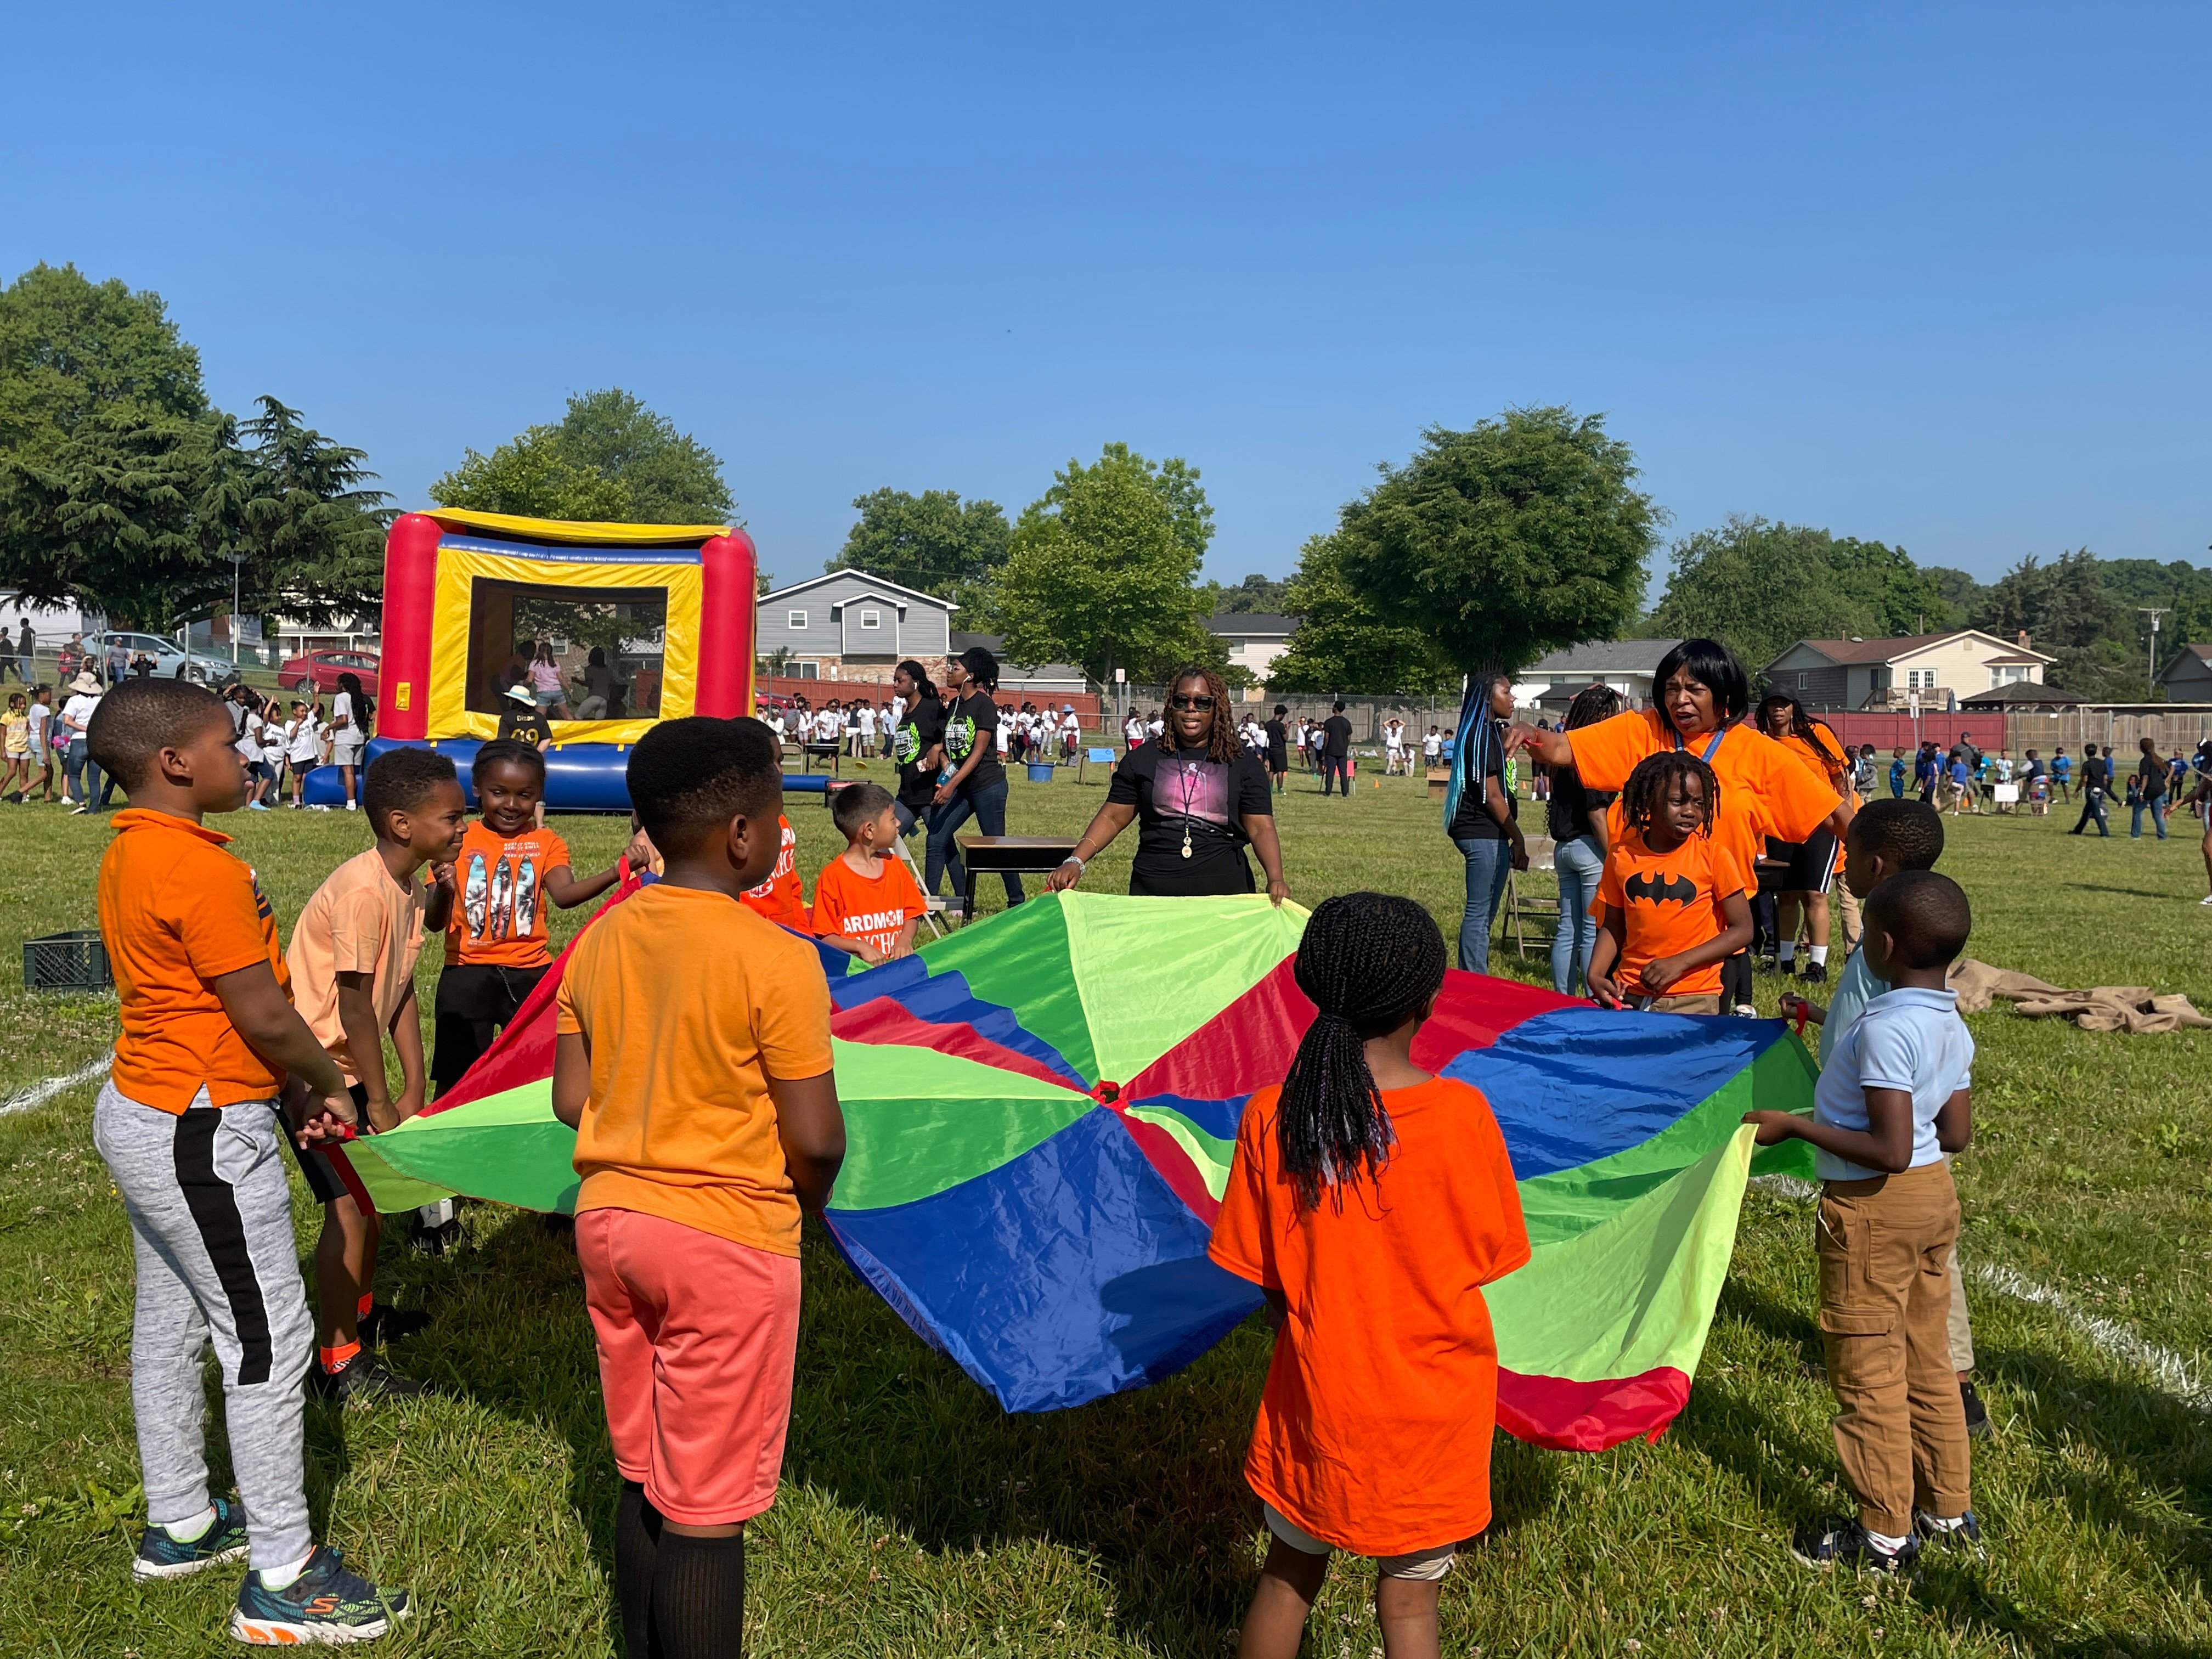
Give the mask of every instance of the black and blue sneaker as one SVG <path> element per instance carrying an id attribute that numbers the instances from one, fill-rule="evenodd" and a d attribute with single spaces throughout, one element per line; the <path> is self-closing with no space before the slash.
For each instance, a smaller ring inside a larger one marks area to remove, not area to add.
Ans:
<path id="1" fill-rule="evenodd" d="M 384 1591 L 345 1568 L 340 1550 L 322 1545 L 314 1549 L 305 1571 L 282 1591 L 264 1588 L 259 1571 L 248 1571 L 229 1626 L 229 1633 L 238 1641 L 256 1645 L 338 1644 L 380 1638 L 411 1610 L 405 1591 Z"/>
<path id="2" fill-rule="evenodd" d="M 1974 1512 L 1967 1508 L 1954 1521 L 1944 1522 L 1920 1510 L 1914 1512 L 1914 1534 L 1926 1546 L 1951 1549 L 1962 1549 L 1978 1555 L 1982 1551 L 1982 1532 Z"/>
<path id="3" fill-rule="evenodd" d="M 1857 1520 L 1835 1517 L 1801 1529 L 1792 1541 L 1791 1553 L 1801 1564 L 1818 1569 L 1849 1567 L 1889 1574 L 1910 1574 L 1917 1564 L 1921 1548 L 1917 1540 L 1908 1535 L 1901 1547 L 1893 1552 L 1878 1544 Z"/>
<path id="4" fill-rule="evenodd" d="M 248 1551 L 247 1530 L 241 1512 L 226 1499 L 214 1499 L 215 1518 L 198 1537 L 189 1541 L 179 1540 L 161 1525 L 149 1525 L 142 1534 L 131 1567 L 133 1579 L 142 1583 L 185 1577 L 217 1564 L 245 1558 Z"/>

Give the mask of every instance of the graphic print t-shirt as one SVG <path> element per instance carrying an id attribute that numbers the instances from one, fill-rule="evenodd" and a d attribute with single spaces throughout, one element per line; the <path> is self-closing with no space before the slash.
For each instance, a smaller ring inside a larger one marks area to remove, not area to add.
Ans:
<path id="1" fill-rule="evenodd" d="M 455 865 L 457 894 L 446 939 L 445 963 L 538 969 L 550 963 L 544 881 L 550 870 L 570 865 L 570 852 L 561 836 L 549 830 L 530 828 L 512 837 L 501 836 L 479 818 L 468 824 Z"/>
<path id="2" fill-rule="evenodd" d="M 796 871 L 796 837 L 787 818 L 779 814 L 780 848 L 778 859 L 769 879 L 742 895 L 739 902 L 745 908 L 772 921 L 805 935 L 813 933 L 811 919 L 804 902 L 802 882 Z"/>
<path id="3" fill-rule="evenodd" d="M 957 701 L 947 714 L 943 739 L 948 759 L 957 769 L 972 751 L 980 750 L 979 759 L 961 786 L 961 793 L 971 797 L 1004 780 L 1004 770 L 997 757 L 998 711 L 989 692 L 977 690 Z"/>
<path id="4" fill-rule="evenodd" d="M 919 700 L 904 715 L 895 733 L 894 757 L 900 770 L 896 799 L 919 816 L 930 805 L 937 781 L 937 769 L 922 767 L 921 757 L 943 740 L 945 721 L 944 705 L 933 698 Z"/>
<path id="5" fill-rule="evenodd" d="M 1625 995 L 1643 995 L 1638 976 L 1648 962 L 1686 951 L 1716 938 L 1727 927 L 1720 902 L 1726 895 L 1745 891 L 1747 879 L 1729 849 L 1703 834 L 1690 836 L 1671 853 L 1657 854 L 1647 848 L 1639 832 L 1630 829 L 1616 840 L 1606 860 L 1598 894 L 1607 910 L 1623 912 L 1626 941 L 1613 976 Z M 1685 974 L 1667 987 L 1666 995 L 1713 994 L 1722 990 L 1721 964 L 1716 963 Z"/>
<path id="6" fill-rule="evenodd" d="M 887 954 L 894 947 L 908 922 L 925 914 L 924 896 L 905 865 L 895 857 L 878 861 L 878 874 L 872 878 L 856 872 L 841 854 L 825 866 L 817 877 L 813 912 L 816 932 L 822 937 L 839 936 L 860 940 Z"/>
<path id="7" fill-rule="evenodd" d="M 1261 759 L 1249 750 L 1241 750 L 1234 762 L 1225 764 L 1209 760 L 1204 749 L 1178 749 L 1171 754 L 1149 741 L 1124 757 L 1117 764 L 1109 785 L 1108 802 L 1134 806 L 1138 814 L 1139 838 L 1133 866 L 1154 872 L 1188 871 L 1206 859 L 1234 855 L 1246 840 L 1240 822 L 1245 815 L 1272 815 L 1269 779 Z M 1189 861 L 1182 860 L 1181 851 L 1187 826 L 1192 850 Z"/>

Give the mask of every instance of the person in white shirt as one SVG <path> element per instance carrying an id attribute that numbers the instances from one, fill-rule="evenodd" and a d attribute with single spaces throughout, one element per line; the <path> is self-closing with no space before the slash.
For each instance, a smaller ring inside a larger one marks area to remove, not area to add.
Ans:
<path id="1" fill-rule="evenodd" d="M 1072 763 L 1075 759 L 1080 746 L 1081 734 L 1080 720 L 1071 705 L 1064 705 L 1059 728 L 1064 758 Z"/>
<path id="2" fill-rule="evenodd" d="M 313 709 L 305 702 L 294 701 L 291 717 L 285 724 L 283 732 L 285 760 L 290 773 L 291 805 L 295 811 L 303 808 L 302 791 L 305 775 L 317 764 L 321 754 L 322 727 Z"/>
<path id="3" fill-rule="evenodd" d="M 1429 767 L 1435 767 L 1440 763 L 1443 747 L 1443 738 L 1439 729 L 1432 726 L 1423 742 L 1423 751 L 1425 761 Z"/>
<path id="4" fill-rule="evenodd" d="M 1149 737 L 1157 738 L 1163 734 L 1165 729 L 1164 716 L 1161 712 L 1156 710 L 1152 719 L 1148 721 L 1146 729 Z"/>
<path id="5" fill-rule="evenodd" d="M 862 700 L 855 704 L 856 716 L 853 754 L 855 758 L 864 758 L 875 746 L 877 716 L 873 706 Z"/>
<path id="6" fill-rule="evenodd" d="M 64 759 L 64 799 L 73 803 L 73 813 L 81 814 L 93 811 L 92 796 L 103 788 L 103 779 L 99 767 L 89 759 L 86 734 L 93 712 L 98 706 L 101 694 L 100 684 L 88 673 L 81 672 L 69 684 L 70 696 L 61 709 L 62 729 L 68 740 Z"/>
<path id="7" fill-rule="evenodd" d="M 1405 742 L 1405 727 L 1401 720 L 1394 716 L 1384 723 L 1383 736 L 1386 751 L 1386 775 L 1395 775 L 1408 769 Z"/>
<path id="8" fill-rule="evenodd" d="M 1140 748 L 1146 738 L 1146 726 L 1142 718 L 1133 714 L 1125 721 L 1124 728 L 1127 744 L 1129 750 L 1133 751 Z"/>
<path id="9" fill-rule="evenodd" d="M 781 709 L 771 707 L 766 714 L 764 723 L 769 726 L 780 745 L 786 739 L 787 728 L 784 715 Z"/>

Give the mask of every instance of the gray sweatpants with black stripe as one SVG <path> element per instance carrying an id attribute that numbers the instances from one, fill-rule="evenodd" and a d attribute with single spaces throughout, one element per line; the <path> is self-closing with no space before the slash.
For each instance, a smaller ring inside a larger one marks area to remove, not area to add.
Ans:
<path id="1" fill-rule="evenodd" d="M 210 1336 L 221 1370 L 233 1468 L 250 1534 L 252 1565 L 274 1569 L 300 1560 L 312 1546 L 303 1468 L 304 1376 L 312 1357 L 313 1330 L 293 1234 L 282 1127 L 272 1102 L 244 1103 L 218 1109 L 198 1103 L 178 1115 L 140 1104 L 119 1094 L 111 1083 L 103 1086 L 94 1110 L 94 1139 L 123 1197 L 133 1232 L 137 1275 L 131 1386 L 149 1522 L 182 1522 L 204 1511 L 210 1500 L 204 1432 L 203 1358 Z"/>

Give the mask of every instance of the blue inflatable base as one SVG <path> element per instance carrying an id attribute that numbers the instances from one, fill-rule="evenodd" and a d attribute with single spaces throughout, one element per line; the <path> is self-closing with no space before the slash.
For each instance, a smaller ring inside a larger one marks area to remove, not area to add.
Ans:
<path id="1" fill-rule="evenodd" d="M 546 806 L 550 811 L 629 813 L 631 806 L 625 783 L 629 744 L 556 743 L 547 753 Z M 471 809 L 476 805 L 470 770 L 483 739 L 458 738 L 409 742 L 373 737 L 366 749 L 368 761 L 395 748 L 424 748 L 448 757 L 453 762 Z M 339 806 L 345 798 L 338 767 L 325 764 L 310 771 L 304 781 L 303 798 L 309 805 Z M 830 779 L 825 774 L 787 775 L 783 783 L 787 793 L 826 793 Z"/>

